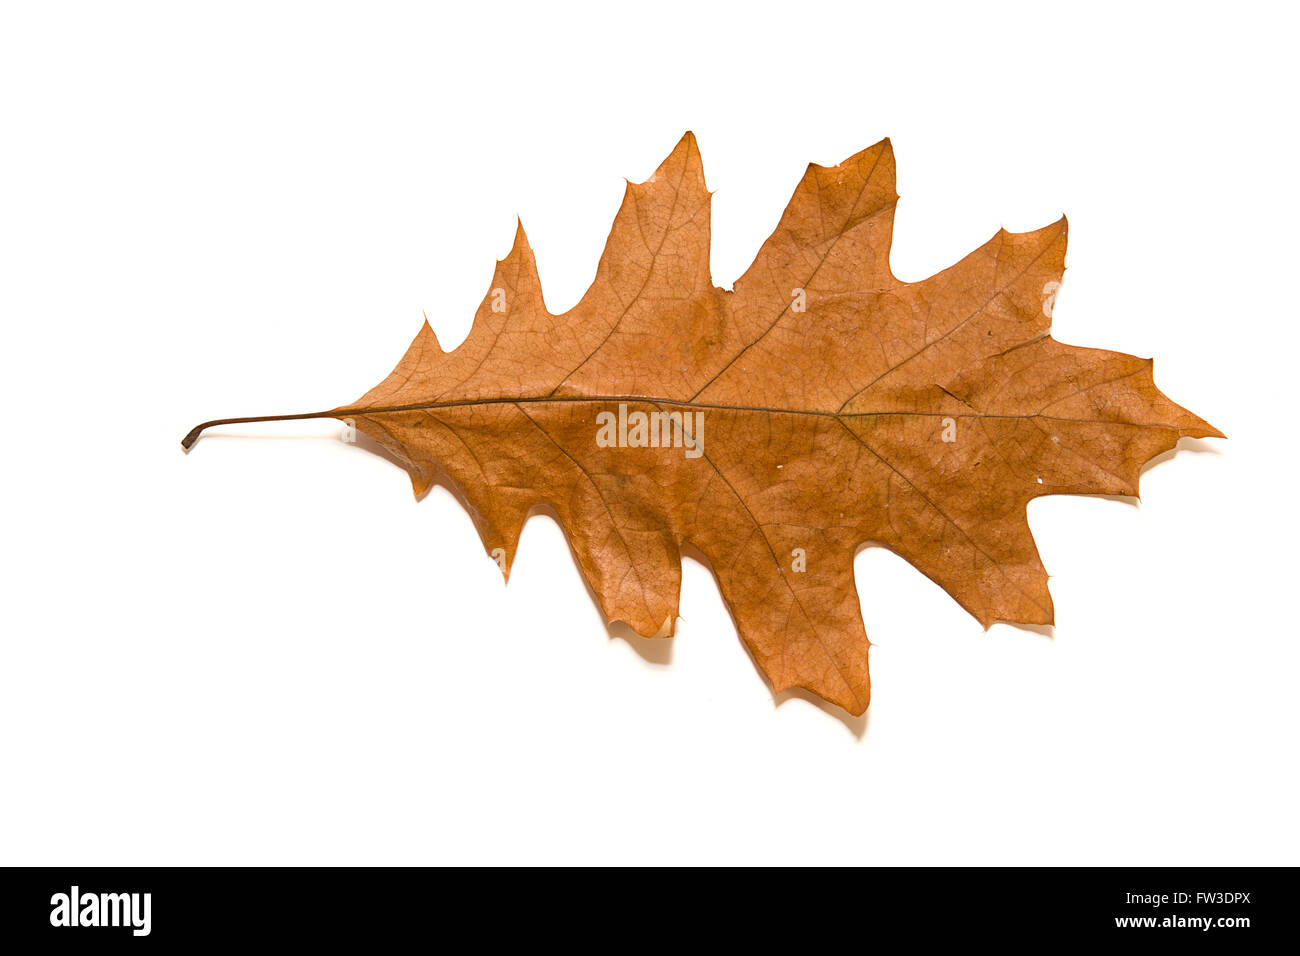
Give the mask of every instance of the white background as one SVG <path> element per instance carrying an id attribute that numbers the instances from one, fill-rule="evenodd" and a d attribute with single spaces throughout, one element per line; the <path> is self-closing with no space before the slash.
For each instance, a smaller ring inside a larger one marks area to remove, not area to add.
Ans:
<path id="1" fill-rule="evenodd" d="M 1289 408 L 1297 341 L 1294 19 L 1281 6 L 1088 4 L 1052 14 L 1039 5 L 659 4 L 543 5 L 5 5 L 0 27 L 0 385 L 5 409 L 0 654 L 0 862 L 36 864 L 586 862 L 1297 864 L 1296 416 Z M 714 281 L 729 287 L 771 230 L 808 161 L 830 164 L 890 135 L 900 171 L 894 273 L 918 280 L 954 262 L 1003 227 L 1026 231 L 1070 215 L 1069 273 L 1054 316 L 1059 340 L 1156 357 L 1156 383 L 1231 437 L 1196 443 L 1144 475 L 1141 501 L 1053 497 L 1029 511 L 1057 607 L 1055 634 L 979 624 L 899 557 L 868 549 L 856 564 L 876 692 L 867 718 L 849 721 L 801 697 L 776 703 L 744 652 L 707 569 L 686 563 L 679 634 L 669 645 L 609 636 L 552 521 L 532 519 L 507 589 L 464 513 L 442 489 L 416 505 L 402 470 L 341 440 L 335 421 L 224 428 L 182 455 L 178 439 L 203 418 L 325 409 L 353 400 L 392 369 L 426 313 L 447 348 L 459 343 L 521 216 L 535 248 L 551 311 L 572 307 L 590 281 L 625 181 L 645 179 L 688 127 L 697 133 L 713 198 Z"/>

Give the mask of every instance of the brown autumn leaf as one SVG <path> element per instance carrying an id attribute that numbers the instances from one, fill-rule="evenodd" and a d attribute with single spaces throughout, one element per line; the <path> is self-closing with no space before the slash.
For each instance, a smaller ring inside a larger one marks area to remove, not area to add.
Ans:
<path id="1" fill-rule="evenodd" d="M 407 469 L 418 497 L 444 477 L 460 492 L 487 547 L 508 570 L 529 512 L 551 505 L 606 618 L 646 636 L 670 636 L 678 610 L 682 546 L 689 544 L 708 558 L 741 637 L 775 692 L 801 686 L 857 716 L 869 705 L 868 648 L 852 572 L 855 552 L 864 542 L 887 546 L 940 585 L 982 623 L 1052 624 L 1053 600 L 1025 515 L 1029 500 L 1047 494 L 1137 494 L 1141 466 L 1185 436 L 1222 436 L 1155 388 L 1150 359 L 1058 343 L 1049 336 L 1051 301 L 1064 272 L 1066 221 L 1019 235 L 1002 231 L 966 258 L 923 282 L 901 283 L 888 268 L 896 196 L 894 156 L 888 139 L 832 167 L 810 165 L 775 230 L 731 292 L 715 286 L 709 273 L 710 199 L 695 138 L 688 132 L 648 182 L 629 184 L 591 287 L 578 305 L 560 316 L 547 313 L 533 255 L 521 226 L 463 345 L 446 354 L 426 321 L 392 375 L 349 406 L 301 417 L 350 418 Z"/>

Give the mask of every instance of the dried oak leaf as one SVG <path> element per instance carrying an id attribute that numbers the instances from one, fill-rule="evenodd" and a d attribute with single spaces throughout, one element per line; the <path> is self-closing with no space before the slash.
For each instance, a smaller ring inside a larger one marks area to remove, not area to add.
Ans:
<path id="1" fill-rule="evenodd" d="M 426 321 L 393 374 L 354 403 L 319 415 L 351 419 L 408 470 L 418 497 L 445 474 L 460 492 L 489 551 L 503 556 L 507 573 L 529 511 L 549 504 L 563 525 L 579 566 L 606 617 L 649 637 L 671 635 L 678 609 L 683 544 L 707 556 L 743 641 L 775 692 L 800 686 L 857 716 L 869 702 L 868 648 L 854 582 L 854 554 L 864 542 L 887 546 L 941 586 L 986 627 L 997 620 L 1041 626 L 1054 621 L 1047 577 L 1025 517 L 1029 500 L 1047 494 L 1137 494 L 1140 468 L 1184 436 L 1219 436 L 1220 432 L 1164 396 L 1153 383 L 1150 359 L 1062 344 L 1049 337 L 1051 300 L 1064 272 L 1066 220 L 1026 234 L 1002 231 L 966 258 L 931 278 L 909 284 L 892 276 L 889 261 L 896 197 L 894 155 L 887 139 L 833 167 L 809 166 L 778 224 L 732 292 L 715 286 L 710 275 L 710 199 L 695 138 L 688 132 L 648 182 L 628 185 L 591 288 L 574 308 L 560 316 L 547 312 L 532 251 L 521 226 L 463 345 L 446 354 Z M 661 447 L 642 447 L 639 412 L 662 427 Z M 656 412 L 687 414 L 697 433 Z"/>

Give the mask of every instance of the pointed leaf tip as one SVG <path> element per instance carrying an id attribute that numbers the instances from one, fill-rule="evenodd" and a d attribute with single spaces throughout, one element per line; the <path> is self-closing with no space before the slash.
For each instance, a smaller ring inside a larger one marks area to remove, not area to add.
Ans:
<path id="1" fill-rule="evenodd" d="M 707 190 L 701 156 L 695 136 L 688 130 L 679 140 L 667 157 L 662 161 L 650 179 L 638 185 L 657 184 L 665 180 L 671 184 L 681 183 L 682 188 L 693 182 L 702 190 Z"/>

